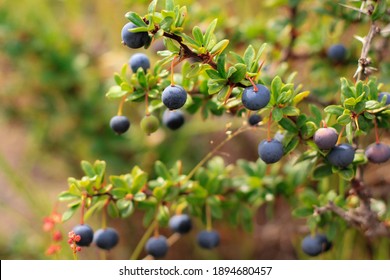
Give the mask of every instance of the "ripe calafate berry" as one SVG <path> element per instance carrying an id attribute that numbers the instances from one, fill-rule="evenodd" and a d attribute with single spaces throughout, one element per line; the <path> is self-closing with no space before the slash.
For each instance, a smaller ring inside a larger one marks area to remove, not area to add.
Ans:
<path id="1" fill-rule="evenodd" d="M 161 235 L 157 237 L 153 237 L 149 238 L 145 246 L 145 249 L 147 253 L 151 255 L 155 258 L 160 258 L 165 256 L 168 251 L 168 247 L 167 238 Z"/>
<path id="2" fill-rule="evenodd" d="M 383 163 L 389 160 L 390 158 L 390 147 L 387 145 L 383 143 L 373 143 L 368 146 L 365 151 L 365 154 L 367 158 L 370 162 L 377 163 Z"/>
<path id="3" fill-rule="evenodd" d="M 259 91 L 255 91 L 253 86 L 245 88 L 242 95 L 242 103 L 244 107 L 250 110 L 256 111 L 259 110 L 264 107 L 269 103 L 270 99 L 270 91 L 265 86 L 261 84 L 257 84 L 256 86 L 258 90 Z"/>
<path id="4" fill-rule="evenodd" d="M 342 62 L 345 60 L 347 53 L 347 51 L 343 44 L 336 44 L 331 46 L 330 46 L 327 52 L 327 54 L 328 58 L 332 60 L 333 62 L 338 63 Z"/>
<path id="5" fill-rule="evenodd" d="M 209 230 L 202 230 L 197 236 L 197 242 L 200 247 L 207 249 L 211 249 L 218 246 L 220 241 L 220 237 L 219 233 L 215 230 L 207 231 Z"/>
<path id="6" fill-rule="evenodd" d="M 142 53 L 137 53 L 133 55 L 132 55 L 128 63 L 133 72 L 136 73 L 139 68 L 142 68 L 145 73 L 150 67 L 150 61 L 147 55 L 146 55 Z"/>
<path id="7" fill-rule="evenodd" d="M 328 240 L 326 236 L 322 234 L 318 234 L 314 236 L 309 235 L 307 236 L 302 240 L 301 247 L 304 253 L 310 256 L 316 256 L 322 253 L 327 251 L 332 247 L 332 243 Z"/>
<path id="8" fill-rule="evenodd" d="M 164 89 L 162 93 L 162 101 L 167 108 L 171 110 L 173 110 L 181 108 L 185 103 L 187 99 L 187 94 L 185 90 L 180 86 L 176 85 L 171 85 Z"/>
<path id="9" fill-rule="evenodd" d="M 317 146 L 321 149 L 329 149 L 333 148 L 336 144 L 338 139 L 338 135 L 335 129 L 327 127 L 325 128 L 326 127 L 322 128 L 319 128 L 315 133 L 313 137 L 313 139 Z"/>
<path id="10" fill-rule="evenodd" d="M 89 225 L 83 224 L 79 225 L 78 225 L 73 228 L 73 232 L 81 237 L 80 241 L 79 241 L 75 243 L 79 246 L 88 246 L 92 243 L 94 234 L 92 229 Z"/>
<path id="11" fill-rule="evenodd" d="M 105 250 L 109 250 L 113 248 L 118 244 L 119 240 L 119 236 L 117 232 L 114 228 L 107 228 L 103 229 L 100 229 L 95 232 L 94 238 L 93 240 L 97 247 Z"/>
<path id="12" fill-rule="evenodd" d="M 110 122 L 110 126 L 112 130 L 118 134 L 122 134 L 126 132 L 129 128 L 130 127 L 130 123 L 127 117 L 125 116 L 115 116 L 111 118 Z"/>
<path id="13" fill-rule="evenodd" d="M 188 233 L 192 228 L 192 223 L 190 217 L 186 214 L 182 214 L 178 215 L 175 215 L 170 218 L 169 223 L 169 227 L 175 232 L 182 234 Z"/>
<path id="14" fill-rule="evenodd" d="M 378 100 L 380 103 L 385 96 L 387 97 L 386 100 L 385 104 L 388 105 L 390 104 L 390 93 L 386 92 L 381 92 L 381 94 L 380 92 L 378 96 Z"/>
<path id="15" fill-rule="evenodd" d="M 263 140 L 258 146 L 258 153 L 260 157 L 264 162 L 268 164 L 277 162 L 278 161 L 283 157 L 284 152 L 282 143 L 275 139 L 270 140 L 272 141 Z"/>
<path id="16" fill-rule="evenodd" d="M 351 145 L 347 144 L 342 144 L 338 145 L 333 148 L 332 149 L 327 156 L 327 158 L 332 165 L 338 167 L 342 168 L 346 167 L 353 162 L 355 151 Z"/>
<path id="17" fill-rule="evenodd" d="M 144 116 L 140 124 L 142 130 L 148 135 L 152 134 L 153 133 L 158 130 L 159 126 L 159 122 L 158 118 L 152 115 L 148 115 L 150 116 Z"/>
<path id="18" fill-rule="evenodd" d="M 166 109 L 163 114 L 163 116 L 162 121 L 165 126 L 172 130 L 175 130 L 179 128 L 184 124 L 185 120 L 184 115 L 181 110 L 176 110 L 172 111 L 168 109 Z"/>
<path id="19" fill-rule="evenodd" d="M 250 118 L 249 116 L 248 121 L 249 125 L 254 126 L 258 124 L 262 119 L 260 115 L 256 114 L 252 114 L 254 115 L 250 115 Z"/>
<path id="20" fill-rule="evenodd" d="M 147 32 L 131 32 L 130 30 L 137 27 L 136 25 L 131 22 L 127 22 L 123 27 L 121 31 L 122 42 L 128 47 L 133 49 L 137 49 L 149 44 L 150 40 L 150 38 Z"/>

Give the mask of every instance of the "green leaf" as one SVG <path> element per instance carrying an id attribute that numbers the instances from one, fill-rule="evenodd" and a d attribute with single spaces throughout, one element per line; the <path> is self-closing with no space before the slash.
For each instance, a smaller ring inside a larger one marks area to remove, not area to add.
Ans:
<path id="1" fill-rule="evenodd" d="M 160 161 L 156 161 L 155 164 L 155 170 L 158 176 L 159 176 L 164 179 L 169 180 L 171 180 L 171 176 L 169 172 L 167 166 L 166 168 L 165 164 Z"/>
<path id="2" fill-rule="evenodd" d="M 283 111 L 282 109 L 278 107 L 274 107 L 272 111 L 272 119 L 276 122 L 280 122 L 278 121 L 282 120 L 283 116 Z"/>
<path id="3" fill-rule="evenodd" d="M 174 21 L 174 19 L 175 18 L 167 16 L 169 17 L 165 17 L 161 23 L 160 24 L 160 28 L 166 31 L 170 31 L 171 29 L 171 27 Z"/>
<path id="4" fill-rule="evenodd" d="M 192 31 L 192 34 L 197 43 L 201 46 L 205 46 L 203 44 L 203 35 L 201 29 L 197 26 L 195 26 Z"/>
<path id="5" fill-rule="evenodd" d="M 62 222 L 64 222 L 70 219 L 75 213 L 81 204 L 81 199 L 78 203 L 74 204 L 63 213 L 62 218 Z"/>
<path id="6" fill-rule="evenodd" d="M 376 1 L 376 3 L 374 11 L 371 16 L 372 21 L 375 21 L 379 19 L 385 14 L 387 9 L 388 1 L 382 0 L 380 1 Z"/>
<path id="7" fill-rule="evenodd" d="M 109 178 L 111 182 L 115 188 L 127 189 L 129 187 L 127 181 L 121 176 L 117 176 L 111 175 Z"/>
<path id="8" fill-rule="evenodd" d="M 119 217 L 119 211 L 116 205 L 113 201 L 110 201 L 110 202 L 107 207 L 107 212 L 110 217 L 115 218 Z"/>
<path id="9" fill-rule="evenodd" d="M 313 177 L 315 180 L 319 180 L 325 177 L 329 176 L 333 173 L 332 170 L 332 166 L 324 164 L 319 164 L 321 165 L 316 166 L 314 170 L 313 171 Z"/>
<path id="10" fill-rule="evenodd" d="M 243 57 L 246 65 L 248 66 L 248 70 L 250 70 L 250 67 L 255 58 L 255 50 L 253 46 L 251 45 L 249 45 L 246 50 Z"/>
<path id="11" fill-rule="evenodd" d="M 286 130 L 293 133 L 297 133 L 298 131 L 298 130 L 295 123 L 290 119 L 288 118 L 283 118 L 279 121 L 279 125 L 285 129 Z"/>
<path id="12" fill-rule="evenodd" d="M 305 92 L 298 93 L 293 99 L 293 105 L 295 105 L 299 103 L 311 93 L 308 91 L 303 91 Z"/>
<path id="13" fill-rule="evenodd" d="M 126 218 L 130 216 L 134 211 L 134 204 L 131 200 L 129 204 L 128 204 L 126 208 L 119 209 L 119 216 L 122 218 Z"/>
<path id="14" fill-rule="evenodd" d="M 337 122 L 342 125 L 346 125 L 351 122 L 351 118 L 349 114 L 344 114 L 342 115 L 337 118 Z"/>
<path id="15" fill-rule="evenodd" d="M 222 79 L 222 78 L 219 73 L 219 72 L 213 69 L 207 69 L 206 72 L 208 76 L 212 79 Z"/>
<path id="16" fill-rule="evenodd" d="M 151 1 L 151 2 L 148 7 L 148 13 L 153 14 L 155 12 L 158 0 L 155 0 Z"/>
<path id="17" fill-rule="evenodd" d="M 76 195 L 71 193 L 68 191 L 64 191 L 59 194 L 58 199 L 60 201 L 64 201 L 76 199 L 80 199 L 80 195 Z"/>
<path id="18" fill-rule="evenodd" d="M 225 39 L 223 40 L 222 40 L 213 46 L 213 47 L 210 51 L 210 53 L 214 55 L 222 53 L 227 46 L 228 46 L 229 42 L 229 40 Z"/>
<path id="19" fill-rule="evenodd" d="M 297 218 L 301 218 L 306 217 L 313 215 L 313 208 L 309 207 L 300 207 L 302 208 L 297 208 L 292 211 L 292 215 Z"/>
<path id="20" fill-rule="evenodd" d="M 326 107 L 325 107 L 324 111 L 329 114 L 333 114 L 339 116 L 343 114 L 344 108 L 340 105 L 330 105 Z"/>
<path id="21" fill-rule="evenodd" d="M 217 63 L 217 71 L 219 72 L 220 76 L 226 79 L 227 77 L 226 69 L 225 68 L 226 58 L 226 54 L 222 54 L 218 56 Z"/>
<path id="22" fill-rule="evenodd" d="M 133 200 L 136 201 L 143 201 L 147 198 L 145 193 L 141 192 L 136 193 L 133 197 Z"/>
<path id="23" fill-rule="evenodd" d="M 204 37 L 204 46 L 208 49 L 209 49 L 209 45 L 212 40 L 212 38 L 214 35 L 214 31 L 216 27 L 217 23 L 217 19 L 214 19 L 209 25 L 207 29 L 206 30 Z"/>
<path id="24" fill-rule="evenodd" d="M 94 178 L 96 175 L 95 171 L 92 164 L 88 162 L 83 160 L 81 163 L 81 167 L 85 174 L 90 178 Z"/>
<path id="25" fill-rule="evenodd" d="M 298 116 L 300 114 L 300 110 L 296 107 L 292 106 L 287 106 L 283 108 L 282 107 L 283 115 L 290 116 Z"/>
<path id="26" fill-rule="evenodd" d="M 133 183 L 131 187 L 131 191 L 133 195 L 134 194 L 138 193 L 147 182 L 148 176 L 146 173 L 143 173 L 139 174 L 134 178 Z"/>
<path id="27" fill-rule="evenodd" d="M 342 169 L 338 171 L 339 175 L 344 179 L 348 181 L 352 180 L 354 178 L 355 174 L 354 170 L 351 168 L 345 168 L 347 169 Z"/>
<path id="28" fill-rule="evenodd" d="M 169 11 L 174 11 L 174 0 L 166 0 L 165 9 Z"/>
<path id="29" fill-rule="evenodd" d="M 96 211 L 100 210 L 104 207 L 105 201 L 106 200 L 100 200 L 95 203 L 86 211 L 84 216 L 84 220 L 88 220 L 93 214 Z"/>
<path id="30" fill-rule="evenodd" d="M 218 93 L 217 97 L 218 101 L 222 101 L 226 100 L 226 99 L 231 92 L 231 90 L 229 86 L 227 85 L 223 87 Z"/>
<path id="31" fill-rule="evenodd" d="M 227 82 L 227 81 L 223 79 L 217 80 L 211 80 L 211 78 L 208 82 L 208 93 L 211 95 L 216 93 L 222 90 L 225 86 Z"/>
<path id="32" fill-rule="evenodd" d="M 293 138 L 292 138 L 284 148 L 284 154 L 287 154 L 294 150 L 298 146 L 299 142 L 299 137 L 295 137 Z"/>
<path id="33" fill-rule="evenodd" d="M 126 18 L 137 26 L 140 27 L 147 27 L 147 25 L 143 20 L 137 13 L 133 12 L 127 12 L 125 16 Z"/>
<path id="34" fill-rule="evenodd" d="M 238 63 L 239 64 L 235 64 L 234 67 L 236 70 L 231 74 L 229 75 L 228 73 L 228 79 L 233 83 L 238 83 L 244 79 L 246 75 L 246 66 L 247 65 Z"/>
<path id="35" fill-rule="evenodd" d="M 127 91 L 122 90 L 121 86 L 117 85 L 110 87 L 110 88 L 106 94 L 106 97 L 110 99 L 115 99 L 123 97 L 125 94 L 126 96 Z"/>
<path id="36" fill-rule="evenodd" d="M 274 101 L 275 103 L 278 99 L 279 95 L 281 92 L 282 85 L 282 81 L 280 77 L 278 76 L 276 76 L 273 80 L 271 84 L 271 97 Z"/>

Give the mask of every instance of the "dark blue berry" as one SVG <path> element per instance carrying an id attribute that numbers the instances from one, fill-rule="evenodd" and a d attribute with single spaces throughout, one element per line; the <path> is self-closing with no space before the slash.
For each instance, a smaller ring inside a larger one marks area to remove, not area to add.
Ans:
<path id="1" fill-rule="evenodd" d="M 258 146 L 258 153 L 260 157 L 264 162 L 268 164 L 278 162 L 283 156 L 284 152 L 282 143 L 275 139 L 270 140 L 272 141 L 263 140 Z"/>
<path id="2" fill-rule="evenodd" d="M 110 126 L 112 130 L 118 134 L 122 134 L 126 132 L 129 128 L 130 127 L 130 123 L 127 117 L 123 116 L 115 116 L 111 118 L 110 122 Z"/>
<path id="3" fill-rule="evenodd" d="M 269 103 L 270 99 L 270 91 L 264 85 L 258 84 L 256 86 L 258 90 L 259 91 L 255 91 L 253 86 L 245 88 L 242 95 L 242 103 L 244 107 L 250 110 L 256 111 L 259 110 L 264 107 Z"/>
<path id="4" fill-rule="evenodd" d="M 249 116 L 248 121 L 249 125 L 254 126 L 258 124 L 262 119 L 260 115 L 256 114 L 252 114 L 254 115 L 250 115 L 250 118 Z"/>
<path id="5" fill-rule="evenodd" d="M 178 110 L 172 111 L 168 109 L 164 111 L 162 120 L 164 125 L 170 129 L 173 130 L 175 130 L 179 128 L 184 124 L 185 120 L 184 115 L 181 110 Z"/>
<path id="6" fill-rule="evenodd" d="M 370 162 L 377 163 L 383 163 L 389 160 L 390 158 L 390 148 L 388 145 L 381 143 L 374 143 L 369 145 L 366 149 L 365 154 L 367 158 Z"/>
<path id="7" fill-rule="evenodd" d="M 190 217 L 186 214 L 182 214 L 178 215 L 175 215 L 170 218 L 169 223 L 169 227 L 175 232 L 182 234 L 188 233 L 192 228 L 192 223 Z"/>
<path id="8" fill-rule="evenodd" d="M 323 149 L 329 149 L 333 148 L 336 144 L 338 139 L 338 135 L 335 129 L 327 127 L 325 128 L 326 127 L 322 128 L 319 128 L 315 133 L 313 137 L 313 139 L 318 148 Z"/>
<path id="9" fill-rule="evenodd" d="M 162 101 L 167 108 L 171 110 L 173 110 L 181 108 L 185 103 L 187 99 L 187 94 L 185 90 L 180 86 L 176 85 L 171 85 L 164 89 L 162 93 Z"/>
<path id="10" fill-rule="evenodd" d="M 355 151 L 351 145 L 347 144 L 341 144 L 337 146 L 336 146 L 331 150 L 327 156 L 328 161 L 334 166 L 342 168 L 346 167 L 353 162 L 355 153 Z"/>
<path id="11" fill-rule="evenodd" d="M 150 61 L 147 55 L 146 55 L 142 53 L 137 53 L 133 55 L 132 55 L 130 59 L 129 60 L 129 65 L 133 72 L 136 73 L 139 68 L 142 68 L 145 73 L 150 67 Z"/>
<path id="12" fill-rule="evenodd" d="M 81 224 L 83 225 L 78 225 L 73 228 L 73 230 L 75 234 L 80 236 L 81 237 L 80 241 L 79 241 L 75 243 L 79 246 L 88 246 L 92 243 L 94 235 L 93 231 L 91 227 L 85 224 Z"/>
<path id="13" fill-rule="evenodd" d="M 316 256 L 322 253 L 327 251 L 332 247 L 332 243 L 328 240 L 326 236 L 322 234 L 318 234 L 314 236 L 309 235 L 307 236 L 302 240 L 301 247 L 304 253 L 310 256 Z"/>
<path id="14" fill-rule="evenodd" d="M 214 248 L 218 246 L 220 242 L 220 236 L 218 232 L 214 230 L 208 231 L 209 230 L 204 230 L 200 232 L 199 233 L 197 237 L 197 242 L 200 247 L 206 249 L 210 249 Z"/>
<path id="15" fill-rule="evenodd" d="M 116 230 L 112 228 L 106 228 L 104 229 L 100 229 L 96 231 L 94 238 L 94 242 L 98 248 L 104 249 L 105 250 L 109 250 L 113 248 L 118 244 L 119 240 L 119 236 Z"/>
<path id="16" fill-rule="evenodd" d="M 165 256 L 168 251 L 169 245 L 168 247 L 167 238 L 161 235 L 157 237 L 153 237 L 149 238 L 145 246 L 145 249 L 148 254 L 151 255 L 155 258 L 161 258 Z"/>
<path id="17" fill-rule="evenodd" d="M 125 24 L 122 29 L 121 31 L 121 35 L 123 43 L 130 48 L 134 49 L 138 49 L 150 43 L 150 38 L 147 32 L 132 32 L 128 30 L 138 27 L 136 25 L 131 22 L 130 22 L 126 24 Z"/>
<path id="18" fill-rule="evenodd" d="M 379 93 L 378 97 L 378 101 L 381 102 L 385 95 L 386 96 L 387 96 L 385 105 L 389 105 L 390 103 L 390 93 L 386 92 L 382 92 L 380 93 Z"/>
<path id="19" fill-rule="evenodd" d="M 333 62 L 338 63 L 342 62 L 345 60 L 347 53 L 347 51 L 343 44 L 336 44 L 331 46 L 330 46 L 327 52 L 327 54 L 328 58 L 332 60 Z"/>

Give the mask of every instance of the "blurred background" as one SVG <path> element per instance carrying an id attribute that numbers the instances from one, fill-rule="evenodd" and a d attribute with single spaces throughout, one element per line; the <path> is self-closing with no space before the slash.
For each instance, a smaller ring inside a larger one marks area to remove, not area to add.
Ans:
<path id="1" fill-rule="evenodd" d="M 224 126 L 231 121 L 230 116 L 210 118 L 205 124 L 198 116 L 189 116 L 185 127 L 173 135 L 162 129 L 148 138 L 141 132 L 138 125 L 143 113 L 137 104 L 125 104 L 124 112 L 132 122 L 131 132 L 119 137 L 113 133 L 108 124 L 111 117 L 117 113 L 118 104 L 105 98 L 106 91 L 113 83 L 113 73 L 119 70 L 135 51 L 121 45 L 120 30 L 127 21 L 123 15 L 128 11 L 135 11 L 142 15 L 146 13 L 149 1 L 111 0 L 2 0 L 0 4 L 0 205 L 2 216 L 0 231 L 0 259 L 52 259 L 45 253 L 51 241 L 49 236 L 43 229 L 44 218 L 54 211 L 63 212 L 65 205 L 56 203 L 57 195 L 68 188 L 67 177 L 81 177 L 80 161 L 101 159 L 107 162 L 108 174 L 121 174 L 129 171 L 135 164 L 152 173 L 153 162 L 158 159 L 170 165 L 178 159 L 183 161 L 185 168 L 190 169 L 210 150 L 210 141 L 217 142 L 224 137 Z M 218 18 L 217 36 L 230 39 L 230 49 L 240 53 L 250 43 L 256 46 L 269 42 L 264 79 L 271 78 L 276 74 L 284 76 L 298 70 L 296 81 L 309 90 L 317 101 L 327 103 L 338 91 L 339 76 L 353 77 L 362 44 L 352 38 L 354 34 L 365 36 L 369 25 L 348 23 L 348 16 L 328 1 L 303 1 L 302 8 L 307 11 L 299 20 L 299 35 L 294 47 L 298 57 L 287 60 L 283 59 L 283 51 L 289 44 L 291 28 L 286 22 L 290 12 L 286 7 L 287 1 L 235 1 L 231 0 L 201 1 L 175 1 L 188 6 L 189 16 L 186 26 L 190 31 L 195 24 L 205 28 L 214 18 Z M 222 222 L 217 225 L 222 233 L 222 246 L 211 252 L 201 251 L 192 241 L 196 233 L 179 241 L 174 250 L 170 250 L 167 259 L 292 259 L 305 258 L 297 248 L 304 222 L 291 217 L 291 208 L 281 199 L 259 210 L 254 231 L 249 233 L 231 228 Z M 350 230 L 338 241 L 343 243 L 340 250 L 329 252 L 325 258 L 388 258 L 388 253 L 370 250 L 372 243 L 381 242 L 388 248 L 388 240 L 367 241 L 354 230 Z M 109 253 L 108 258 L 126 260 L 144 232 L 139 218 L 130 221 L 110 220 L 109 224 L 119 229 L 121 237 L 119 249 Z M 229 153 L 226 162 L 234 162 L 239 158 L 257 160 L 257 144 L 262 135 L 260 131 L 238 137 L 225 146 L 222 154 Z M 384 84 L 383 90 L 390 91 L 390 74 L 389 51 L 380 44 L 388 44 L 388 39 L 377 43 L 377 61 L 381 61 L 378 77 Z M 341 42 L 348 47 L 348 61 L 343 65 L 334 65 L 326 60 L 326 47 Z M 388 198 L 388 192 L 383 191 L 390 181 L 387 163 L 369 178 L 379 194 Z M 162 48 L 161 42 L 156 42 L 147 50 L 139 50 L 149 55 L 152 61 L 158 61 L 157 51 Z M 79 256 L 83 259 L 100 259 L 100 254 L 91 248 Z M 59 258 L 71 259 L 71 250 L 65 244 Z M 71 220 L 62 225 L 62 232 L 66 233 L 76 222 Z M 347 18 L 346 22 L 336 20 L 338 15 Z M 354 248 L 356 241 L 365 245 Z"/>

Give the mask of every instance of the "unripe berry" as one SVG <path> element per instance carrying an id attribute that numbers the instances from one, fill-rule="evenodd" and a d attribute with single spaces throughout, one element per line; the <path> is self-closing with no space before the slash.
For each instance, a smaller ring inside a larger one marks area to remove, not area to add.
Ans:
<path id="1" fill-rule="evenodd" d="M 142 130 L 148 135 L 152 134 L 153 133 L 158 130 L 159 126 L 159 122 L 158 118 L 153 115 L 148 115 L 150 116 L 144 116 L 141 121 L 140 125 Z"/>
<path id="2" fill-rule="evenodd" d="M 327 127 L 325 128 L 326 127 L 322 128 L 319 128 L 315 133 L 313 137 L 313 139 L 318 148 L 326 150 L 329 149 L 333 148 L 336 144 L 338 139 L 338 135 L 335 129 Z"/>
<path id="3" fill-rule="evenodd" d="M 256 86 L 258 90 L 259 91 L 255 91 L 253 86 L 245 88 L 242 95 L 242 103 L 244 107 L 250 110 L 256 111 L 261 109 L 267 105 L 269 103 L 270 99 L 270 91 L 265 86 L 261 84 L 257 84 Z"/>
<path id="4" fill-rule="evenodd" d="M 377 163 L 383 163 L 389 160 L 390 158 L 390 147 L 387 145 L 383 143 L 374 143 L 369 145 L 366 149 L 365 154 L 367 158 L 370 162 Z"/>
<path id="5" fill-rule="evenodd" d="M 258 146 L 258 153 L 260 157 L 264 162 L 268 164 L 278 162 L 283 156 L 284 152 L 282 143 L 277 140 L 273 139 L 271 141 L 263 140 Z"/>

